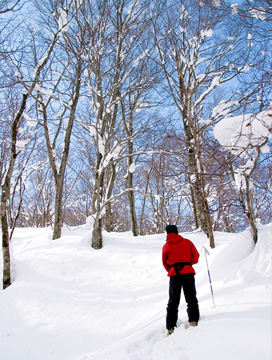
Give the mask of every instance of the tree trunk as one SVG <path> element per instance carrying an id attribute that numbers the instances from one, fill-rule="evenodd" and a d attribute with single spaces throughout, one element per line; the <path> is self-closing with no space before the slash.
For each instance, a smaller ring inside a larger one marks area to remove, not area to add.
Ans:
<path id="1" fill-rule="evenodd" d="M 64 138 L 64 146 L 62 154 L 60 167 L 58 171 L 53 152 L 55 145 L 51 146 L 50 135 L 50 130 L 48 129 L 46 107 L 41 100 L 41 105 L 43 106 L 44 124 L 43 124 L 49 160 L 54 177 L 56 194 L 55 197 L 55 210 L 54 219 L 53 240 L 57 239 L 61 237 L 61 229 L 63 224 L 62 205 L 63 186 L 66 169 L 69 153 L 71 136 L 74 122 L 77 105 L 79 100 L 81 84 L 82 60 L 79 60 L 77 69 L 76 70 L 76 82 L 72 98 L 73 98 L 67 126 Z M 56 134 L 53 144 L 54 142 L 55 144 L 59 133 Z"/>
<path id="2" fill-rule="evenodd" d="M 138 230 L 136 213 L 135 206 L 134 192 L 129 190 L 128 195 L 129 204 L 130 214 L 131 230 L 134 236 L 138 236 L 139 234 Z M 127 180 L 127 187 L 128 189 L 132 189 L 133 185 L 133 174 L 128 171 Z"/>
<path id="3" fill-rule="evenodd" d="M 97 156 L 96 166 L 95 183 L 93 194 L 92 203 L 92 214 L 94 218 L 93 228 L 92 235 L 92 247 L 95 249 L 101 249 L 103 245 L 102 236 L 102 221 L 101 206 L 103 193 L 104 181 L 104 170 L 100 170 L 100 167 L 102 159 L 102 154 L 99 153 Z"/>
<path id="4" fill-rule="evenodd" d="M 252 197 L 250 189 L 250 181 L 249 176 L 245 175 L 246 185 L 246 191 L 247 205 L 247 209 L 246 213 L 248 218 L 251 229 L 254 242 L 256 244 L 258 240 L 258 231 L 256 226 L 254 209 L 253 204 Z"/>
<path id="5" fill-rule="evenodd" d="M 199 146 L 197 147 L 198 153 L 198 162 L 200 169 L 200 175 L 202 190 L 203 201 L 205 210 L 207 228 L 208 232 L 207 236 L 209 237 L 210 247 L 214 249 L 215 245 L 213 230 L 212 222 L 211 218 L 210 211 L 207 199 L 206 188 L 206 183 L 204 173 L 205 173 L 205 169 L 202 160 L 201 151 Z"/>
<path id="6" fill-rule="evenodd" d="M 240 200 L 243 210 L 247 217 L 250 225 L 254 242 L 256 245 L 258 238 L 258 231 L 256 226 L 254 210 L 252 198 L 250 188 L 250 175 L 244 174 L 243 175 L 245 180 L 246 186 L 246 190 L 245 188 L 246 194 L 246 201 L 245 198 L 244 193 L 240 185 L 239 189 L 238 187 L 239 192 L 239 196 Z M 230 168 L 232 177 L 234 182 L 235 182 L 235 176 L 233 167 L 231 163 L 230 164 Z"/>
<path id="7" fill-rule="evenodd" d="M 138 236 L 139 234 L 137 223 L 137 220 L 135 206 L 134 192 L 135 191 L 132 190 L 128 191 L 128 198 L 129 202 L 130 216 L 131 230 L 134 236 Z M 128 157 L 128 170 L 126 182 L 127 189 L 133 189 L 133 173 L 129 171 L 130 167 L 133 163 L 133 159 L 132 157 Z M 133 145 L 131 141 L 129 139 L 129 153 L 131 154 L 133 150 Z"/>
<path id="8" fill-rule="evenodd" d="M 195 197 L 192 187 L 190 187 L 191 196 L 192 202 L 192 206 L 194 218 L 196 229 L 200 228 L 199 227 L 198 219 L 196 209 Z"/>
<path id="9" fill-rule="evenodd" d="M 7 217 L 7 213 L 6 204 L 7 202 L 5 190 L 2 190 L 1 209 L 1 215 L 2 237 L 2 244 L 3 266 L 3 289 L 5 289 L 9 286 L 11 285 L 10 261 L 9 239 L 8 221 Z"/>
<path id="10" fill-rule="evenodd" d="M 116 171 L 115 164 L 112 162 L 110 166 L 109 165 L 105 171 L 105 176 L 107 187 L 106 199 L 105 212 L 105 230 L 109 232 L 113 231 L 113 219 L 112 208 L 110 199 L 113 191 L 115 179 L 116 177 Z"/>
<path id="11" fill-rule="evenodd" d="M 103 244 L 102 241 L 102 228 L 101 207 L 101 185 L 103 185 L 103 180 L 101 180 L 101 175 L 100 177 L 96 179 L 96 184 L 93 195 L 92 208 L 92 212 L 94 219 L 92 235 L 92 247 L 95 249 L 101 249 Z"/>
<path id="12" fill-rule="evenodd" d="M 151 166 L 147 174 L 146 185 L 144 195 L 145 193 L 143 200 L 141 212 L 140 219 L 140 234 L 143 234 L 143 222 L 144 216 L 145 206 L 147 195 L 146 195 L 148 190 L 150 178 L 151 173 L 152 169 L 152 166 Z"/>
<path id="13" fill-rule="evenodd" d="M 104 226 L 104 227 L 107 232 L 112 232 L 113 230 L 113 216 L 111 202 L 108 202 L 105 206 Z"/>
<path id="14" fill-rule="evenodd" d="M 130 171 L 133 163 L 133 157 L 132 155 L 128 157 L 127 164 L 128 172 L 127 170 L 126 187 L 128 189 L 132 189 L 128 193 L 128 197 L 130 213 L 130 218 L 131 230 L 134 236 L 139 236 L 139 231 L 137 223 L 137 219 L 135 205 L 135 201 L 133 187 L 133 171 Z M 133 154 L 133 142 L 131 139 L 133 135 L 133 109 L 135 105 L 131 103 L 132 99 L 130 97 L 130 110 L 128 119 L 128 123 L 126 122 L 126 118 L 124 106 L 123 102 L 121 104 L 123 116 L 123 121 L 126 132 L 128 136 L 128 155 Z"/>
<path id="15" fill-rule="evenodd" d="M 54 47 L 58 40 L 62 29 L 59 29 L 57 33 L 54 34 L 52 41 L 47 49 L 46 54 L 38 64 L 34 72 L 35 75 L 30 87 L 28 88 L 27 92 L 22 94 L 22 101 L 19 109 L 13 121 L 11 129 L 11 146 L 9 164 L 4 183 L 2 187 L 1 206 L 1 215 L 2 237 L 3 266 L 3 287 L 5 288 L 9 286 L 11 282 L 10 273 L 10 262 L 9 239 L 8 223 L 7 214 L 7 204 L 10 199 L 10 183 L 13 172 L 14 167 L 16 158 L 18 154 L 16 151 L 16 144 L 19 126 L 24 111 L 25 111 L 27 100 L 32 94 L 38 82 L 41 73 L 43 69 L 47 63 L 53 51 Z"/>
<path id="16" fill-rule="evenodd" d="M 255 223 L 255 219 L 253 206 L 251 198 L 251 195 L 248 181 L 250 180 L 246 177 L 245 176 L 246 184 L 246 200 L 242 189 L 239 190 L 240 199 L 244 212 L 246 215 L 248 219 L 251 229 L 254 242 L 257 243 L 258 237 L 258 233 L 257 228 Z"/>
<path id="17" fill-rule="evenodd" d="M 209 243 L 211 248 L 215 248 L 215 243 L 213 231 L 211 218 L 210 214 L 210 210 L 208 204 L 207 198 L 204 190 L 203 189 L 204 202 L 205 206 L 206 222 L 207 220 L 208 231 Z"/>
<path id="18" fill-rule="evenodd" d="M 183 122 L 186 141 L 186 146 L 188 150 L 188 157 L 189 175 L 191 190 L 193 194 L 194 203 L 195 217 L 199 225 L 204 233 L 209 237 L 209 227 L 207 222 L 207 218 L 205 202 L 205 196 L 203 192 L 202 181 L 198 165 L 197 154 L 197 146 L 198 146 L 197 142 L 196 127 L 194 121 L 193 115 L 190 109 L 191 95 L 188 91 L 185 86 L 183 77 L 182 73 L 179 73 L 179 89 L 180 93 L 184 99 L 183 105 L 182 116 Z M 187 95 L 183 97 L 183 93 Z"/>
<path id="19" fill-rule="evenodd" d="M 103 244 L 102 237 L 102 220 L 100 216 L 101 215 L 100 213 L 96 213 L 95 222 L 94 220 L 92 235 L 92 247 L 97 250 L 102 248 Z"/>
<path id="20" fill-rule="evenodd" d="M 62 178 L 59 178 L 56 184 L 56 190 L 55 203 L 54 220 L 53 239 L 53 240 L 58 239 L 61 237 L 61 231 L 63 223 L 62 206 L 62 205 L 63 183 Z"/>
<path id="21" fill-rule="evenodd" d="M 30 89 L 28 94 L 23 94 L 23 99 L 19 110 L 16 115 L 12 124 L 11 131 L 11 145 L 9 163 L 8 169 L 5 178 L 4 182 L 2 186 L 1 203 L 1 215 L 2 237 L 2 243 L 3 265 L 3 289 L 7 288 L 11 284 L 10 267 L 9 231 L 8 228 L 8 203 L 10 200 L 10 194 L 11 178 L 12 176 L 16 158 L 18 154 L 16 151 L 16 145 L 18 130 L 21 118 L 26 106 L 27 97 L 31 94 Z"/>
<path id="22" fill-rule="evenodd" d="M 207 222 L 206 213 L 206 209 L 204 201 L 204 196 L 202 190 L 201 179 L 200 179 L 194 147 L 192 145 L 189 147 L 188 158 L 189 168 L 190 174 L 189 174 L 191 189 L 193 195 L 195 207 L 194 208 L 195 212 L 195 216 L 201 228 L 206 235 L 209 236 L 208 226 Z"/>

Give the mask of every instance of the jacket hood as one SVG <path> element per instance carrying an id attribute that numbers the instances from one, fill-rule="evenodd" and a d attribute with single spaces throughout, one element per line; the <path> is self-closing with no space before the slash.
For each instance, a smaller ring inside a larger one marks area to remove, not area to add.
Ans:
<path id="1" fill-rule="evenodd" d="M 171 244 L 178 243 L 183 239 L 180 235 L 179 235 L 175 233 L 170 233 L 168 234 L 167 235 L 166 242 L 169 243 L 173 243 Z"/>

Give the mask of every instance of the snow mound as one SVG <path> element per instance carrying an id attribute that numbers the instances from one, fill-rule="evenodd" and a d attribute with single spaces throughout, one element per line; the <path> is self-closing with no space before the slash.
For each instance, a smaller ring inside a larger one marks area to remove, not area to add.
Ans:
<path id="1" fill-rule="evenodd" d="M 259 225 L 259 233 L 261 234 L 255 247 L 253 252 L 245 259 L 244 264 L 240 271 L 239 270 L 238 276 L 242 278 L 246 282 L 251 282 L 263 279 L 270 279 L 272 271 L 271 263 L 272 255 L 272 228 L 271 224 L 267 225 L 268 226 Z"/>
<path id="2" fill-rule="evenodd" d="M 4 291 L 0 291 L 0 338 L 1 358 L 11 360 L 174 360 L 197 360 L 201 359 L 218 360 L 242 360 L 271 359 L 271 236 L 272 224 L 259 226 L 259 241 L 255 247 L 248 229 L 241 234 L 215 233 L 216 248 L 211 250 L 203 233 L 189 233 L 181 235 L 193 241 L 201 255 L 196 268 L 196 281 L 201 317 L 198 328 L 188 328 L 186 306 L 182 297 L 179 312 L 179 326 L 170 337 L 164 338 L 166 305 L 168 300 L 168 279 L 161 262 L 161 252 L 165 239 L 165 234 L 133 237 L 131 233 L 103 233 L 104 247 L 97 251 L 91 248 L 90 228 L 84 226 L 76 228 L 64 227 L 61 239 L 52 241 L 49 237 L 52 229 L 16 229 L 12 243 L 12 256 L 16 271 L 13 284 Z M 207 258 L 214 292 L 215 308 L 212 301 L 205 256 L 201 250 L 204 245 L 209 251 Z M 2 261 L 0 268 L 2 274 Z"/>

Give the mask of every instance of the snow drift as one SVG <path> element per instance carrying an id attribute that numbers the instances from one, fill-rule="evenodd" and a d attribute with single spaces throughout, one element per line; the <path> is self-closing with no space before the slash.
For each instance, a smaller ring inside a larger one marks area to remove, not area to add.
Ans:
<path id="1" fill-rule="evenodd" d="M 201 319 L 198 328 L 187 328 L 186 308 L 182 297 L 179 316 L 179 326 L 169 338 L 164 338 L 165 322 L 165 310 L 168 298 L 168 279 L 161 263 L 161 250 L 165 240 L 165 234 L 135 237 L 130 233 L 104 233 L 104 248 L 98 251 L 92 249 L 88 240 L 89 229 L 85 227 L 74 229 L 65 228 L 61 239 L 51 241 L 51 229 L 16 229 L 12 245 L 14 264 L 13 274 L 14 282 L 8 289 L 0 292 L 0 348 L 1 358 L 9 360 L 155 360 L 193 360 L 206 359 L 271 360 L 271 257 L 272 225 L 259 225 L 259 241 L 255 247 L 248 230 L 239 234 L 215 233 L 216 249 L 209 249 L 206 236 L 199 232 L 182 234 L 194 242 L 201 255 L 199 263 L 195 266 L 198 296 L 201 314 Z M 215 308 L 213 307 L 204 253 L 200 251 L 204 245 L 210 252 L 208 259 L 215 299 Z"/>

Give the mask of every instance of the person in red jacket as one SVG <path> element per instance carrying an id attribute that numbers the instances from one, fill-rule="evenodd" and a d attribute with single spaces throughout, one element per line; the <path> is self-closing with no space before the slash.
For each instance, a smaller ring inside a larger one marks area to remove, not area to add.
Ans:
<path id="1" fill-rule="evenodd" d="M 195 271 L 192 266 L 192 265 L 197 263 L 199 258 L 199 254 L 193 243 L 189 240 L 184 238 L 178 234 L 178 228 L 174 225 L 167 225 L 165 229 L 167 234 L 166 242 L 162 250 L 162 261 L 164 267 L 168 273 L 169 278 L 169 299 L 167 307 L 166 326 L 169 335 L 173 333 L 174 329 L 177 325 L 178 314 L 178 310 L 180 302 L 181 290 L 183 289 L 184 294 L 187 305 L 187 311 L 189 323 L 190 326 L 197 326 L 199 319 L 199 312 L 198 301 L 196 295 L 195 278 L 194 280 Z"/>

